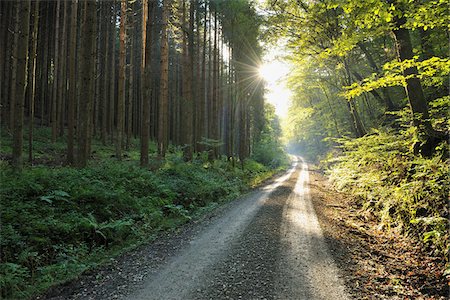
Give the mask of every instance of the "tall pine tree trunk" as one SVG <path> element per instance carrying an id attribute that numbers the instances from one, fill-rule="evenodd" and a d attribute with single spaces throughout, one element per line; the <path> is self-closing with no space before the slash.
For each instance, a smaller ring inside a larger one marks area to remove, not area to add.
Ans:
<path id="1" fill-rule="evenodd" d="M 215 140 L 214 144 L 214 148 L 212 150 L 212 158 L 217 158 L 218 154 L 218 146 L 217 146 L 219 138 L 218 133 L 218 96 L 219 88 L 218 84 L 219 82 L 218 78 L 219 70 L 219 65 L 218 42 L 218 34 L 219 30 L 218 27 L 218 23 L 217 8 L 214 12 L 214 34 L 213 57 L 213 62 L 212 85 L 212 94 L 210 111 L 211 119 L 211 124 L 209 125 L 211 129 L 211 139 Z"/>
<path id="2" fill-rule="evenodd" d="M 15 100 L 13 136 L 12 163 L 13 168 L 17 171 L 21 170 L 23 166 L 23 156 L 22 152 L 23 144 L 23 132 L 24 110 L 25 93 L 27 80 L 28 47 L 29 41 L 29 29 L 31 2 L 23 0 L 16 3 L 18 12 L 17 27 L 18 31 L 14 33 L 18 35 L 17 42 L 14 53 L 14 59 L 17 60 L 17 72 L 15 84 L 16 84 L 15 91 Z"/>
<path id="3" fill-rule="evenodd" d="M 132 121 L 133 117 L 132 113 L 134 92 L 133 87 L 134 81 L 133 83 L 134 77 L 134 54 L 135 48 L 134 50 L 135 45 L 134 36 L 134 24 L 135 20 L 130 18 L 133 16 L 130 14 L 128 20 L 129 24 L 132 24 L 131 29 L 129 32 L 129 39 L 130 43 L 129 50 L 130 56 L 128 70 L 128 95 L 127 102 L 126 135 L 126 150 L 128 151 L 130 148 L 131 139 L 132 131 Z M 130 9 L 133 10 L 134 6 Z"/>
<path id="4" fill-rule="evenodd" d="M 160 90 L 159 101 L 158 124 L 158 154 L 159 158 L 164 158 L 167 150 L 168 144 L 168 63 L 169 59 L 168 36 L 168 22 L 171 3 L 171 0 L 163 0 L 162 24 L 161 35 L 161 52 L 160 75 Z"/>
<path id="5" fill-rule="evenodd" d="M 48 94 L 48 90 L 49 84 L 48 85 L 49 55 L 50 51 L 49 42 L 49 38 L 51 30 L 50 29 L 50 19 L 48 16 L 46 19 L 45 26 L 43 32 L 44 39 L 43 46 L 42 65 L 42 69 L 40 89 L 40 125 L 43 126 L 46 118 L 45 109 L 45 101 L 49 98 Z M 47 2 L 46 11 L 50 11 L 51 2 Z"/>
<path id="6" fill-rule="evenodd" d="M 111 143 L 114 143 L 114 129 L 115 119 L 114 115 L 115 110 L 116 80 L 116 25 L 116 0 L 112 0 L 113 9 L 112 7 L 111 33 L 110 39 L 111 49 L 110 74 L 110 81 L 109 104 L 109 130 Z"/>
<path id="7" fill-rule="evenodd" d="M 54 33 L 54 44 L 55 42 L 54 51 L 54 57 L 53 78 L 52 95 L 51 112 L 51 116 L 52 132 L 51 139 L 53 143 L 55 142 L 57 137 L 58 131 L 58 119 L 57 121 L 58 116 L 57 112 L 59 99 L 58 98 L 58 83 L 60 79 L 58 75 L 59 75 L 59 70 L 60 66 L 59 59 L 60 59 L 59 46 L 60 32 L 59 34 L 60 20 L 60 13 L 61 9 L 60 8 L 62 1 L 58 1 L 56 7 L 56 25 Z"/>
<path id="8" fill-rule="evenodd" d="M 80 50 L 81 48 L 80 67 L 81 80 L 80 85 L 80 108 L 79 106 L 80 116 L 78 142 L 78 158 L 77 165 L 82 168 L 86 166 L 88 158 L 88 139 L 90 139 L 89 123 L 94 95 L 93 93 L 93 85 L 95 78 L 95 35 L 94 37 L 96 21 L 96 2 L 89 0 L 83 0 L 82 4 L 83 6 L 83 21 L 81 31 Z"/>
<path id="9" fill-rule="evenodd" d="M 150 128 L 150 108 L 152 96 L 152 72 L 151 68 L 152 56 L 152 46 L 153 20 L 155 5 L 154 1 L 148 0 L 150 1 L 144 1 L 144 12 L 143 17 L 144 21 L 143 26 L 143 36 L 142 38 L 143 42 L 142 81 L 142 90 L 141 94 L 142 100 L 141 137 L 141 144 L 140 163 L 142 167 L 147 167 L 149 159 L 148 154 L 149 150 Z"/>
<path id="10" fill-rule="evenodd" d="M 108 113 L 109 93 L 110 71 L 111 64 L 109 63 L 110 53 L 111 43 L 110 45 L 111 19 L 111 8 L 107 1 L 104 7 L 105 11 L 103 20 L 105 31 L 103 34 L 105 46 L 104 51 L 103 65 L 103 69 L 105 73 L 103 77 L 102 99 L 101 114 L 102 115 L 101 122 L 101 140 L 103 145 L 106 145 L 107 134 L 108 130 Z"/>
<path id="11" fill-rule="evenodd" d="M 67 16 L 68 12 L 68 1 L 64 1 L 64 5 L 63 9 L 64 13 L 62 22 L 63 24 L 61 35 L 61 45 L 59 62 L 60 68 L 59 66 L 58 93 L 57 124 L 57 131 L 58 135 L 62 137 L 64 133 L 64 128 L 65 102 L 67 83 L 66 71 L 67 49 L 66 42 L 67 44 L 67 26 L 68 20 Z"/>
<path id="12" fill-rule="evenodd" d="M 29 103 L 29 124 L 28 147 L 28 159 L 30 164 L 32 164 L 33 156 L 33 135 L 34 121 L 35 109 L 36 75 L 36 63 L 37 49 L 39 17 L 39 0 L 36 0 L 34 3 L 33 21 L 32 42 L 32 49 L 30 55 L 30 62 L 31 64 L 29 69 L 30 73 L 28 79 L 28 96 L 30 100 Z"/>
<path id="13" fill-rule="evenodd" d="M 207 137 L 206 130 L 206 112 L 207 90 L 206 67 L 207 42 L 207 34 L 208 30 L 207 21 L 207 0 L 204 0 L 204 17 L 203 44 L 202 51 L 201 74 L 200 87 L 199 106 L 198 110 L 199 114 L 199 128 L 198 132 L 200 144 L 199 147 L 199 151 L 203 151 L 204 149 L 203 143 L 203 139 Z"/>
<path id="14" fill-rule="evenodd" d="M 186 0 L 182 0 L 182 9 L 183 47 L 183 76 L 182 78 L 183 82 L 182 111 L 182 118 L 183 126 L 181 127 L 182 133 L 182 142 L 184 158 L 186 160 L 192 160 L 193 125 L 192 95 L 192 61 L 191 59 L 193 47 L 193 30 L 192 26 L 194 21 L 189 18 L 189 25 L 186 21 L 187 18 L 186 13 Z M 190 10 L 194 8 L 192 2 Z M 191 15 L 193 20 L 193 10 Z"/>
<path id="15" fill-rule="evenodd" d="M 69 51 L 68 60 L 69 58 L 69 79 L 68 102 L 68 113 L 67 148 L 67 162 L 70 166 L 75 164 L 74 142 L 75 136 L 75 109 L 77 101 L 77 88 L 76 65 L 77 34 L 78 16 L 78 1 L 72 1 L 71 10 Z"/>
<path id="16" fill-rule="evenodd" d="M 117 159 L 121 161 L 122 155 L 124 124 L 126 90 L 125 88 L 126 62 L 126 34 L 125 27 L 126 29 L 127 4 L 126 0 L 121 0 L 121 9 L 120 30 L 119 39 L 120 43 L 119 56 L 119 67 L 118 90 L 117 117 L 116 154 Z"/>
<path id="17" fill-rule="evenodd" d="M 20 34 L 19 34 L 21 26 L 20 21 L 20 5 L 14 5 L 15 10 L 14 14 L 15 16 L 14 20 L 13 40 L 13 44 L 11 50 L 11 76 L 10 80 L 9 105 L 9 127 L 12 131 L 14 128 L 14 120 L 17 95 L 16 96 L 17 78 L 17 65 L 18 61 L 17 57 L 18 45 L 18 41 Z"/>

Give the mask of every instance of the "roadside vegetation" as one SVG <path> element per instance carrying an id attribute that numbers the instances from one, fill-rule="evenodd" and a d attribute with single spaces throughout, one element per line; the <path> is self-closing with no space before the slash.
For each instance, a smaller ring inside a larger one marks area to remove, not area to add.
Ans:
<path id="1" fill-rule="evenodd" d="M 407 136 L 385 131 L 378 131 L 366 137 L 355 140 L 341 140 L 342 153 L 336 157 L 326 162 L 331 181 L 338 190 L 348 192 L 355 196 L 358 200 L 358 204 L 365 218 L 378 220 L 379 229 L 396 230 L 417 240 L 423 242 L 424 248 L 428 250 L 434 255 L 439 255 L 448 260 L 449 244 L 448 221 L 449 217 L 448 202 L 449 184 L 448 186 L 449 160 L 445 150 L 427 158 L 414 156 L 408 149 L 411 145 L 411 141 Z"/>
<path id="2" fill-rule="evenodd" d="M 152 147 L 150 164 L 154 166 L 153 171 L 139 167 L 139 148 L 136 139 L 125 155 L 126 159 L 119 161 L 113 157 L 114 147 L 102 146 L 101 142 L 93 140 L 93 157 L 86 168 L 78 169 L 62 165 L 66 145 L 62 139 L 53 144 L 46 143 L 50 131 L 45 128 L 37 130 L 35 138 L 35 166 L 28 166 L 20 173 L 14 172 L 6 162 L 11 142 L 10 137 L 3 130 L 1 154 L 3 159 L 0 172 L 1 224 L 1 253 L 0 278 L 2 298 L 25 299 L 59 283 L 75 278 L 81 273 L 101 263 L 107 263 L 109 258 L 156 237 L 159 232 L 172 229 L 193 219 L 225 202 L 234 199 L 286 167 L 287 159 L 283 151 L 265 153 L 263 144 L 259 146 L 259 158 L 245 160 L 243 170 L 238 163 L 235 168 L 225 157 L 210 161 L 207 153 L 198 153 L 192 161 L 186 162 L 180 149 L 173 148 L 164 161 L 157 161 L 156 146 Z"/>

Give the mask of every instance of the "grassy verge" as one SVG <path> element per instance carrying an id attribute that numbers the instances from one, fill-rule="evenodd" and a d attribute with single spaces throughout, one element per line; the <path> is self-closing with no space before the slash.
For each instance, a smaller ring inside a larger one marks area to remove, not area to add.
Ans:
<path id="1" fill-rule="evenodd" d="M 61 140 L 54 144 L 47 143 L 48 133 L 37 131 L 35 146 L 35 166 L 26 167 L 21 174 L 12 173 L 4 160 L 0 165 L 1 231 L 0 281 L 2 298 L 25 299 L 44 291 L 52 286 L 74 278 L 84 271 L 96 266 L 104 260 L 155 236 L 161 231 L 174 228 L 198 216 L 209 207 L 231 200 L 270 177 L 282 168 L 267 167 L 253 160 L 246 160 L 244 169 L 234 168 L 225 159 L 208 162 L 202 154 L 191 162 L 184 162 L 179 151 L 173 151 L 156 171 L 139 168 L 137 147 L 132 147 L 127 153 L 128 160 L 118 161 L 112 158 L 113 148 L 104 146 L 97 142 L 93 144 L 94 157 L 87 168 L 79 169 L 62 166 L 65 141 Z M 10 142 L 8 135 L 2 135 L 1 156 L 6 160 Z"/>

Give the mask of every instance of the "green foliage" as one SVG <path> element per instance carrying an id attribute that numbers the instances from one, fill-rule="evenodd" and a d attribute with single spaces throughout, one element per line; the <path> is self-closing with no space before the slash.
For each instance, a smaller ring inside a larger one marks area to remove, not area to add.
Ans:
<path id="1" fill-rule="evenodd" d="M 279 143 L 277 143 L 272 140 L 266 139 L 263 135 L 263 138 L 261 142 L 257 144 L 253 150 L 252 158 L 256 161 L 264 165 L 269 166 L 273 168 L 278 168 L 287 164 L 287 157 L 283 149 L 279 145 Z"/>
<path id="2" fill-rule="evenodd" d="M 9 290 L 13 294 L 19 297 L 25 297 L 29 296 L 24 290 L 27 282 L 30 276 L 27 268 L 21 265 L 12 263 L 2 263 L 0 266 L 0 274 L 2 275 L 0 278 L 0 286 L 2 290 Z"/>
<path id="3" fill-rule="evenodd" d="M 102 259 L 154 236 L 160 231 L 178 226 L 221 202 L 235 198 L 244 191 L 272 175 L 276 171 L 252 160 L 246 160 L 244 170 L 233 168 L 227 159 L 212 161 L 200 154 L 191 162 L 184 162 L 181 150 L 170 153 L 160 169 L 154 172 L 140 168 L 132 161 L 119 161 L 105 158 L 100 161 L 94 161 L 85 169 L 38 166 L 27 168 L 20 174 L 14 173 L 5 165 L 0 169 L 1 227 L 0 283 L 1 297 L 25 299 L 51 286 L 65 281 L 96 265 Z"/>
<path id="4" fill-rule="evenodd" d="M 395 86 L 406 86 L 406 80 L 415 77 L 421 79 L 426 86 L 438 87 L 443 85 L 448 81 L 448 77 L 450 73 L 450 59 L 446 58 L 433 57 L 426 60 L 420 61 L 418 56 L 410 60 L 405 60 L 401 62 L 397 61 L 388 62 L 383 66 L 384 74 L 372 74 L 372 76 L 345 88 L 347 89 L 344 94 L 346 98 L 351 99 L 365 92 L 369 92 L 379 88 Z M 403 75 L 404 70 L 416 67 L 419 72 L 418 76 L 413 74 L 406 76 Z"/>
<path id="5" fill-rule="evenodd" d="M 443 150 L 439 151 L 433 158 L 423 158 L 414 156 L 410 150 L 413 141 L 410 130 L 402 134 L 386 131 L 376 131 L 372 134 L 358 139 L 339 139 L 343 151 L 342 155 L 329 161 L 330 167 L 330 177 L 336 188 L 352 193 L 359 199 L 362 210 L 367 214 L 377 217 L 382 227 L 394 227 L 421 240 L 435 252 L 447 256 L 449 249 L 449 237 L 447 225 L 449 214 L 447 203 L 449 188 L 449 161 Z"/>
<path id="6" fill-rule="evenodd" d="M 266 121 L 265 125 L 260 135 L 260 139 L 254 146 L 252 156 L 253 159 L 263 165 L 268 166 L 274 169 L 286 167 L 289 160 L 280 140 L 282 134 L 280 122 L 277 115 L 275 113 L 275 108 L 270 104 L 266 104 L 264 113 Z"/>

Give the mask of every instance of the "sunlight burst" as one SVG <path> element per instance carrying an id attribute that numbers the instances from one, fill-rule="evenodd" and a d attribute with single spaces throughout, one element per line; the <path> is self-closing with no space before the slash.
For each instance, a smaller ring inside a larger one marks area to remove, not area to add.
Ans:
<path id="1" fill-rule="evenodd" d="M 260 66 L 259 71 L 259 76 L 266 81 L 267 85 L 267 90 L 266 95 L 267 101 L 275 106 L 276 112 L 280 117 L 285 117 L 287 114 L 288 108 L 290 104 L 291 91 L 286 87 L 283 79 L 288 75 L 289 71 L 289 65 L 282 61 L 278 59 L 274 59 L 264 63 Z"/>

